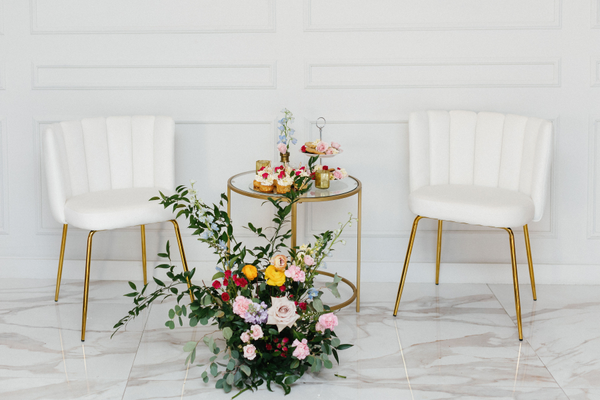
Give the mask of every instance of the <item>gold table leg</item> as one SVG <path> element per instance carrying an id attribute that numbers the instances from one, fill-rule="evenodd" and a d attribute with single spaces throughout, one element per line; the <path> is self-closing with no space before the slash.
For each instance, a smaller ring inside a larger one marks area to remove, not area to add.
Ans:
<path id="1" fill-rule="evenodd" d="M 437 244 L 436 265 L 436 282 L 435 280 L 436 285 L 439 285 L 440 263 L 441 261 L 441 254 L 442 232 L 442 226 L 443 222 L 442 220 L 438 220 L 438 229 Z"/>
<path id="2" fill-rule="evenodd" d="M 361 227 L 362 217 L 362 187 L 358 192 L 358 202 L 357 225 L 357 266 L 356 289 L 356 312 L 360 312 L 360 290 L 361 268 L 361 235 L 362 231 Z"/>
<path id="3" fill-rule="evenodd" d="M 292 248 L 296 247 L 297 243 L 296 244 L 297 238 L 296 234 L 297 226 L 297 204 L 296 202 L 292 204 L 291 217 L 291 229 L 292 233 L 291 242 L 291 246 Z"/>
<path id="4" fill-rule="evenodd" d="M 83 303 L 82 322 L 81 341 L 84 342 L 85 340 L 86 326 L 87 314 L 89 291 L 90 269 L 91 264 L 92 244 L 92 238 L 96 231 L 91 230 L 89 234 L 87 240 L 86 261 L 86 265 L 84 286 Z"/>
<path id="5" fill-rule="evenodd" d="M 535 283 L 534 271 L 533 266 L 531 253 L 531 249 L 529 236 L 528 225 L 523 226 L 525 240 L 527 256 L 529 268 L 530 279 L 532 288 L 533 300 L 536 301 L 537 299 Z"/>
<path id="6" fill-rule="evenodd" d="M 145 230 L 145 225 L 141 225 L 141 235 L 142 255 L 143 273 L 143 277 L 144 285 L 148 284 L 147 283 L 147 268 L 146 251 Z"/>
<path id="7" fill-rule="evenodd" d="M 61 282 L 63 265 L 65 248 L 67 235 L 68 224 L 64 224 L 63 227 L 62 239 L 60 251 L 57 278 L 55 293 L 55 302 L 58 301 Z"/>

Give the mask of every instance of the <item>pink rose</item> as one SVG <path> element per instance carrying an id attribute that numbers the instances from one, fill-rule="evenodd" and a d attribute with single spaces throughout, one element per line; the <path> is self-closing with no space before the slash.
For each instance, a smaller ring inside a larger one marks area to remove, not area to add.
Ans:
<path id="1" fill-rule="evenodd" d="M 239 316 L 243 318 L 244 318 L 249 306 L 252 302 L 251 300 L 242 296 L 237 296 L 233 305 L 233 312 Z"/>
<path id="2" fill-rule="evenodd" d="M 286 327 L 290 327 L 294 325 L 296 321 L 300 316 L 296 313 L 296 305 L 285 297 L 276 298 L 272 296 L 272 306 L 267 310 L 268 316 L 267 324 L 272 325 L 277 325 L 278 331 L 281 332 Z"/>
<path id="3" fill-rule="evenodd" d="M 326 150 L 325 153 L 327 155 L 335 154 L 334 153 L 334 149 L 330 148 Z"/>
<path id="4" fill-rule="evenodd" d="M 335 142 L 331 142 L 331 147 L 333 147 L 335 149 L 339 150 L 341 146 L 339 143 Z"/>
<path id="5" fill-rule="evenodd" d="M 263 337 L 263 333 L 262 328 L 258 325 L 252 325 L 251 328 L 251 335 L 254 340 L 257 340 Z"/>
<path id="6" fill-rule="evenodd" d="M 315 264 L 315 263 L 314 259 L 310 256 L 309 255 L 305 255 L 304 259 L 304 263 L 309 266 L 311 266 Z"/>
<path id="7" fill-rule="evenodd" d="M 324 314 L 320 316 L 318 322 L 323 328 L 324 329 L 328 329 L 333 330 L 338 324 L 338 320 L 334 313 L 327 313 L 329 314 Z"/>
<path id="8" fill-rule="evenodd" d="M 335 179 L 339 180 L 343 179 L 343 175 L 341 171 L 339 170 L 334 170 L 333 175 Z"/>
<path id="9" fill-rule="evenodd" d="M 319 152 L 324 152 L 330 147 L 328 143 L 323 141 L 321 141 L 317 144 L 316 149 Z"/>
<path id="10" fill-rule="evenodd" d="M 325 329 L 318 321 L 315 326 L 315 330 L 321 332 L 321 333 L 325 333 Z"/>
<path id="11" fill-rule="evenodd" d="M 310 356 L 310 350 L 308 347 L 307 343 L 307 339 L 302 339 L 301 343 L 296 338 L 292 344 L 292 347 L 296 347 L 292 355 L 300 360 L 301 360 L 305 359 L 309 354 Z"/>
<path id="12" fill-rule="evenodd" d="M 301 270 L 301 268 L 295 265 L 291 265 L 285 272 L 285 276 L 290 278 L 295 282 L 304 282 L 305 280 L 305 272 Z"/>
<path id="13" fill-rule="evenodd" d="M 277 145 L 277 148 L 281 154 L 283 154 L 287 153 L 287 148 L 285 144 L 281 143 Z"/>
<path id="14" fill-rule="evenodd" d="M 240 336 L 240 340 L 241 338 L 242 342 L 247 343 L 250 341 L 250 334 L 248 332 L 243 332 Z"/>
<path id="15" fill-rule="evenodd" d="M 250 344 L 243 347 L 244 357 L 247 359 L 251 360 L 255 359 L 256 355 L 256 349 L 254 345 Z"/>

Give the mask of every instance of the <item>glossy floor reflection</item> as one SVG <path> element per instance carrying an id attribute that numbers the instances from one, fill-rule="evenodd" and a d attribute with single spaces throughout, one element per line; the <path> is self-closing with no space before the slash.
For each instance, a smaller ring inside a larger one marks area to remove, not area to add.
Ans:
<path id="1" fill-rule="evenodd" d="M 295 385 L 287 399 L 363 399 L 369 397 L 383 399 L 600 399 L 600 298 L 597 286 L 538 286 L 538 302 L 532 301 L 528 285 L 521 288 L 524 341 L 518 342 L 512 285 L 454 284 L 406 284 L 397 319 L 391 315 L 397 283 L 377 284 L 363 284 L 361 313 L 357 314 L 349 307 L 339 312 L 340 324 L 336 330 L 343 342 L 356 345 L 340 353 L 341 365 L 314 375 L 308 375 Z M 0 281 L 0 399 L 226 399 L 232 397 L 214 388 L 214 382 L 203 383 L 200 376 L 205 367 L 185 366 L 183 344 L 213 330 L 209 327 L 167 329 L 164 325 L 170 303 L 155 305 L 111 340 L 112 325 L 130 309 L 130 299 L 121 296 L 130 290 L 125 281 L 94 281 L 91 286 L 86 343 L 80 343 L 82 282 L 63 281 L 60 302 L 53 302 L 54 282 L 49 280 L 5 280 Z M 268 392 L 264 389 L 256 393 L 245 393 L 240 398 L 282 398 L 283 391 Z M 198 363 L 209 357 L 207 349 L 198 353 Z M 333 374 L 347 376 L 343 380 Z"/>

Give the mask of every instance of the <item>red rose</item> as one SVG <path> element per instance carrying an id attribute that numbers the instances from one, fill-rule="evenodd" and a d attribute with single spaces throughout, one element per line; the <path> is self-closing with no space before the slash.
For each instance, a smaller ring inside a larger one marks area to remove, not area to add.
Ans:
<path id="1" fill-rule="evenodd" d="M 277 347 L 279 350 L 282 346 L 280 342 L 278 345 L 277 343 Z"/>
<path id="2" fill-rule="evenodd" d="M 269 175 L 268 173 L 263 173 L 262 175 L 263 179 L 267 179 Z"/>
<path id="3" fill-rule="evenodd" d="M 262 167 L 258 170 L 259 172 L 264 170 L 266 167 L 264 166 Z"/>
<path id="4" fill-rule="evenodd" d="M 328 166 L 323 166 L 322 170 L 323 169 L 324 170 L 328 170 Z"/>
<path id="5" fill-rule="evenodd" d="M 300 302 L 298 306 L 301 310 L 305 311 L 307 308 L 307 303 L 305 302 Z"/>
<path id="6" fill-rule="evenodd" d="M 224 279 L 223 284 L 223 286 L 226 286 L 224 287 L 228 286 L 229 281 L 227 280 L 229 279 Z"/>
<path id="7" fill-rule="evenodd" d="M 304 144 L 301 148 L 302 153 L 303 152 L 306 152 L 306 147 Z"/>
<path id="8" fill-rule="evenodd" d="M 216 289 L 222 288 L 221 287 L 221 282 L 220 282 L 216 280 L 214 282 L 213 280 L 212 286 Z"/>
<path id="9" fill-rule="evenodd" d="M 301 171 L 297 171 L 295 172 L 296 176 L 299 176 L 301 173 Z"/>
<path id="10" fill-rule="evenodd" d="M 287 357 L 286 353 L 281 353 L 281 355 L 284 359 L 285 358 Z"/>
<path id="11" fill-rule="evenodd" d="M 230 278 L 232 274 L 231 270 L 226 270 L 224 273 L 226 278 Z"/>
<path id="12" fill-rule="evenodd" d="M 229 301 L 230 299 L 229 293 L 225 292 L 221 294 L 221 297 L 223 301 Z"/>
<path id="13" fill-rule="evenodd" d="M 282 343 L 284 343 L 284 344 L 290 341 L 289 340 L 287 337 L 286 337 L 282 339 Z"/>
<path id="14" fill-rule="evenodd" d="M 285 287 L 283 284 L 280 288 L 281 292 L 284 292 L 285 291 Z"/>
<path id="15" fill-rule="evenodd" d="M 272 346 L 270 344 L 266 344 L 265 348 L 269 351 L 272 350 Z"/>
<path id="16" fill-rule="evenodd" d="M 287 347 L 283 347 L 282 351 L 283 350 L 285 352 L 289 351 L 288 350 L 288 348 Z"/>
<path id="17" fill-rule="evenodd" d="M 279 340 L 278 338 L 274 338 L 273 340 L 276 344 Z"/>

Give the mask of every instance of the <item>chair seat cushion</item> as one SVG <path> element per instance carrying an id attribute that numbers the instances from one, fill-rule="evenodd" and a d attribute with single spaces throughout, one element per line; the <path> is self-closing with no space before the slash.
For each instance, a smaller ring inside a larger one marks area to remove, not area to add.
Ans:
<path id="1" fill-rule="evenodd" d="M 167 221 L 175 217 L 172 212 L 172 208 L 166 209 L 156 201 L 149 201 L 150 197 L 159 196 L 159 189 L 166 195 L 171 195 L 170 191 L 157 188 L 127 188 L 85 193 L 71 198 L 65 203 L 65 218 L 67 224 L 86 230 L 106 230 Z"/>
<path id="2" fill-rule="evenodd" d="M 409 196 L 409 207 L 413 213 L 426 217 L 441 220 L 496 227 L 512 227 L 523 226 L 531 222 L 534 216 L 534 203 L 530 197 L 522 193 L 502 188 L 448 184 L 442 185 L 424 186 L 412 192 Z"/>

